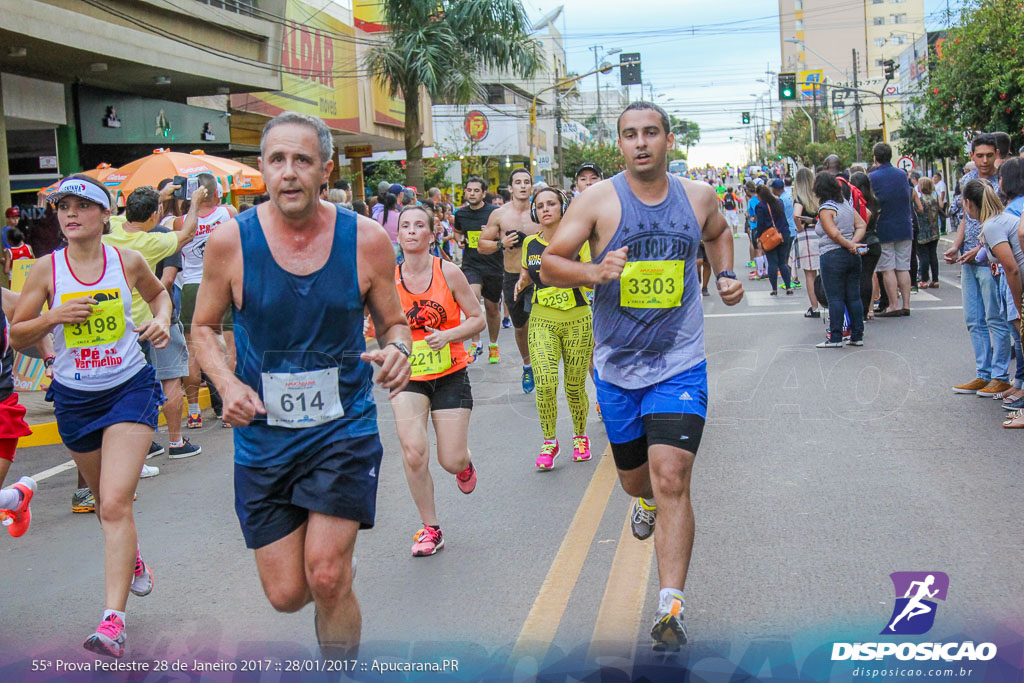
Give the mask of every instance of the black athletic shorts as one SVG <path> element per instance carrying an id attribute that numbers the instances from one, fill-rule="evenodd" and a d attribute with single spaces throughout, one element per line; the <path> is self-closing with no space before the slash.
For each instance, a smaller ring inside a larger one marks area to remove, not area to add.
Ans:
<path id="1" fill-rule="evenodd" d="M 501 273 L 472 264 L 467 264 L 463 263 L 463 271 L 470 285 L 481 285 L 483 297 L 487 300 L 496 303 L 500 302 L 502 293 L 503 278 Z"/>
<path id="2" fill-rule="evenodd" d="M 518 301 L 514 297 L 514 288 L 520 277 L 518 273 L 513 274 L 506 271 L 503 276 L 503 292 L 509 311 L 512 324 L 514 328 L 521 328 L 527 325 L 529 321 L 529 312 L 526 308 L 526 304 L 532 297 L 535 285 L 531 284 L 519 293 Z"/>
<path id="3" fill-rule="evenodd" d="M 458 371 L 435 379 L 422 381 L 410 380 L 402 391 L 416 393 L 429 397 L 431 410 L 439 410 L 465 408 L 472 410 L 473 406 L 472 391 L 467 369 L 463 368 Z"/>
<path id="4" fill-rule="evenodd" d="M 290 463 L 268 467 L 250 467 L 235 463 L 235 507 L 247 547 L 253 549 L 263 547 L 283 538 L 301 526 L 308 518 L 310 511 L 358 522 L 363 530 L 374 526 L 378 476 L 383 450 L 377 434 L 338 440 L 317 453 L 305 454 Z"/>

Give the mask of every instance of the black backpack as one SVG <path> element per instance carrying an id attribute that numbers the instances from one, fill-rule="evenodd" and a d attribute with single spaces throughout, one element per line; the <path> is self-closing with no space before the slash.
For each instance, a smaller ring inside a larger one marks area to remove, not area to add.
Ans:
<path id="1" fill-rule="evenodd" d="M 723 200 L 723 205 L 726 210 L 736 210 L 736 204 L 733 196 L 731 193 L 727 193 Z"/>

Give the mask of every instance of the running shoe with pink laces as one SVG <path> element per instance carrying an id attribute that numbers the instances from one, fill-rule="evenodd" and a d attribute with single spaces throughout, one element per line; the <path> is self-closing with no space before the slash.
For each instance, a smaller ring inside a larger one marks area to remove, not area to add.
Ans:
<path id="1" fill-rule="evenodd" d="M 536 468 L 543 470 L 548 470 L 552 469 L 554 460 L 559 454 L 559 445 L 557 439 L 553 440 L 545 440 L 542 445 L 541 451 L 536 460 Z"/>
<path id="2" fill-rule="evenodd" d="M 426 525 L 414 535 L 414 539 L 416 542 L 412 547 L 412 555 L 416 557 L 423 557 L 435 554 L 444 547 L 444 539 L 441 531 L 430 526 Z"/>
<path id="3" fill-rule="evenodd" d="M 477 481 L 477 476 L 476 469 L 471 461 L 462 473 L 456 475 L 458 488 L 465 494 L 469 494 L 474 491 Z"/>
<path id="4" fill-rule="evenodd" d="M 589 461 L 591 458 L 590 442 L 588 436 L 584 435 L 573 436 L 573 462 L 582 462 Z"/>
<path id="5" fill-rule="evenodd" d="M 152 591 L 154 584 L 153 574 L 147 564 L 142 560 L 140 550 L 137 550 L 137 557 L 134 572 L 134 577 L 130 589 L 132 594 L 142 597 L 147 595 Z"/>
<path id="6" fill-rule="evenodd" d="M 123 621 L 113 613 L 103 620 L 97 628 L 95 633 L 88 638 L 83 644 L 84 648 L 95 653 L 119 658 L 123 657 L 126 643 L 126 632 Z"/>

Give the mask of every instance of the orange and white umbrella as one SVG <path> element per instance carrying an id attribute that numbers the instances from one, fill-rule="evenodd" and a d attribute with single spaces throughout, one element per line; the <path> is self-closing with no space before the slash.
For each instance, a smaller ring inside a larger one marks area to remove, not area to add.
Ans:
<path id="1" fill-rule="evenodd" d="M 265 191 L 261 174 L 257 170 L 229 159 L 200 154 L 189 154 L 170 151 L 166 149 L 156 149 L 152 154 L 120 167 L 116 172 L 107 176 L 105 183 L 111 191 L 120 197 L 125 197 L 138 187 L 147 186 L 156 187 L 161 180 L 175 176 L 192 177 L 205 173 L 209 173 L 217 178 L 222 188 L 242 194 L 259 194 Z M 248 178 L 244 177 L 245 169 L 249 170 Z M 236 173 L 240 179 L 235 180 Z"/>
<path id="2" fill-rule="evenodd" d="M 111 174 L 115 173 L 118 169 L 107 163 L 102 163 L 95 168 L 83 172 L 83 174 L 94 178 L 101 181 L 109 188 L 111 184 L 106 180 Z M 43 195 L 49 195 L 57 190 L 61 181 L 59 180 L 49 186 L 39 190 L 38 194 Z"/>

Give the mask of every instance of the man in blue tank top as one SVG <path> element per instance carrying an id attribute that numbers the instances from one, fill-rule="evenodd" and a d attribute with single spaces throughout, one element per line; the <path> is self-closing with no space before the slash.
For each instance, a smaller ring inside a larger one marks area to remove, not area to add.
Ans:
<path id="1" fill-rule="evenodd" d="M 696 263 L 700 241 L 717 275 L 717 287 L 725 305 L 736 305 L 744 292 L 730 268 L 733 261 L 733 242 L 713 187 L 667 174 L 667 153 L 674 145 L 667 114 L 657 105 L 635 101 L 619 116 L 619 143 L 627 170 L 588 189 L 572 203 L 542 259 L 541 278 L 555 287 L 576 287 L 594 284 L 595 386 L 623 490 L 635 497 L 631 513 L 632 533 L 642 541 L 653 533 L 661 585 L 659 609 L 652 632 L 654 649 L 673 651 L 686 642 L 683 592 L 694 538 L 694 519 L 690 496 L 691 471 L 703 432 L 708 400 L 701 289 Z M 574 257 L 587 240 L 594 258 L 592 263 L 575 262 Z"/>
<path id="2" fill-rule="evenodd" d="M 200 364 L 219 390 L 224 403 L 223 419 L 234 427 L 236 509 L 247 546 L 253 549 L 265 593 L 276 610 L 294 612 L 315 601 L 315 624 L 321 651 L 326 658 L 354 657 L 361 637 L 361 614 L 352 587 L 352 554 L 358 529 L 373 527 L 381 449 L 372 394 L 372 363 L 381 366 L 377 382 L 395 396 L 411 376 L 408 360 L 411 333 L 394 284 L 395 256 L 389 237 L 379 223 L 319 199 L 319 189 L 333 168 L 331 132 L 319 118 L 287 111 L 267 123 L 262 134 L 260 166 L 271 200 L 218 227 L 206 244 L 203 278 L 193 321 Z M 233 307 L 237 363 L 235 373 L 229 370 L 214 335 L 228 306 Z M 363 335 L 363 309 L 368 307 L 378 334 L 379 350 L 367 352 Z"/>

